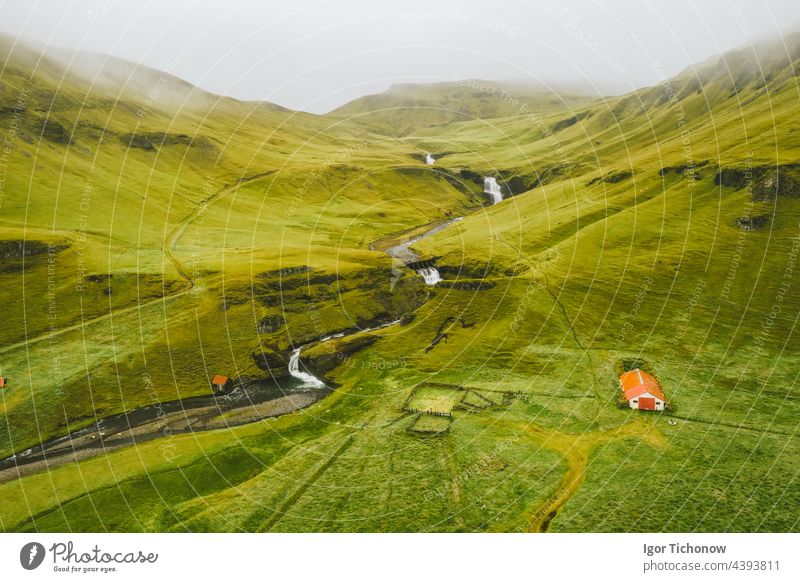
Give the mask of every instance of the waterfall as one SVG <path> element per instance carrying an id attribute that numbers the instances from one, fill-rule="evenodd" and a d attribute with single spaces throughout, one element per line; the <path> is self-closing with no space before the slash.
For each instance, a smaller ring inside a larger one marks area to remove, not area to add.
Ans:
<path id="1" fill-rule="evenodd" d="M 300 370 L 300 355 L 301 351 L 304 346 L 300 346 L 292 352 L 288 367 L 288 371 L 291 376 L 301 381 L 305 387 L 318 388 L 326 388 L 325 383 L 311 374 Z M 321 343 L 334 339 L 357 333 L 362 333 L 376 331 L 400 323 L 400 319 L 381 324 L 371 328 L 360 329 L 350 332 L 341 332 L 322 337 L 317 341 Z"/>
<path id="2" fill-rule="evenodd" d="M 436 160 L 434 159 L 430 153 L 429 152 L 426 156 L 426 164 L 428 165 L 432 165 L 434 164 Z"/>
<path id="3" fill-rule="evenodd" d="M 495 177 L 485 177 L 484 182 L 484 193 L 489 194 L 493 200 L 493 204 L 497 204 L 503 200 L 503 197 L 500 185 L 496 181 Z"/>
<path id="4" fill-rule="evenodd" d="M 442 280 L 440 274 L 437 269 L 433 267 L 418 269 L 417 272 L 419 274 L 424 278 L 426 284 L 432 286 L 436 285 L 440 281 Z"/>
<path id="5" fill-rule="evenodd" d="M 299 380 L 306 386 L 316 388 L 324 388 L 325 384 L 320 380 L 314 376 L 306 372 L 300 370 L 300 354 L 302 347 L 301 347 L 294 350 L 291 354 L 288 369 L 290 375 Z"/>

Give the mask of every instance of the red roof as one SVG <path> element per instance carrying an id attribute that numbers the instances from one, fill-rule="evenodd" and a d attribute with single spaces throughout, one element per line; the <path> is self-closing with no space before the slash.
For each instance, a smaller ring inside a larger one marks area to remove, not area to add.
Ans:
<path id="1" fill-rule="evenodd" d="M 230 379 L 226 376 L 220 375 L 219 374 L 214 376 L 212 380 L 212 384 L 218 385 L 222 385 L 226 384 L 229 380 Z"/>
<path id="2" fill-rule="evenodd" d="M 648 393 L 666 402 L 666 398 L 661 389 L 656 379 L 650 375 L 638 369 L 635 369 L 620 375 L 620 384 L 626 399 L 630 400 L 643 394 Z"/>
<path id="3" fill-rule="evenodd" d="M 8 380 L 4 377 L 0 377 L 0 388 L 4 387 L 7 381 Z"/>

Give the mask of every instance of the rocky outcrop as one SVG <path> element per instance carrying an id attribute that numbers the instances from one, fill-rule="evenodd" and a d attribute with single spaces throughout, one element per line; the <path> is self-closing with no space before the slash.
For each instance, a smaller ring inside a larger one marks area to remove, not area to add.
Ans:
<path id="1" fill-rule="evenodd" d="M 591 186 L 600 182 L 614 184 L 624 181 L 632 177 L 632 171 L 623 171 L 613 172 L 596 177 L 587 182 L 585 186 Z"/>
<path id="2" fill-rule="evenodd" d="M 753 202 L 772 202 L 778 197 L 788 197 L 795 198 L 800 197 L 800 164 L 786 164 L 781 166 L 761 166 L 750 168 L 720 168 L 714 178 L 715 185 L 731 188 L 738 190 L 750 188 Z"/>
<path id="3" fill-rule="evenodd" d="M 743 216 L 736 219 L 736 226 L 744 231 L 753 231 L 758 230 L 768 223 L 769 217 L 765 216 Z"/>
<path id="4" fill-rule="evenodd" d="M 46 242 L 35 240 L 7 240 L 5 241 L 0 241 L 0 258 L 7 260 L 12 260 L 39 255 L 49 252 L 54 253 L 58 253 L 69 247 L 64 243 L 57 243 L 49 244 Z"/>
<path id="5" fill-rule="evenodd" d="M 120 141 L 129 148 L 138 149 L 150 152 L 156 151 L 157 147 L 178 146 L 186 146 L 204 151 L 208 153 L 214 153 L 217 149 L 213 142 L 207 138 L 197 135 L 190 135 L 179 133 L 157 132 L 140 132 L 138 133 L 130 133 L 120 136 Z"/>
<path id="6" fill-rule="evenodd" d="M 471 181 L 480 186 L 483 187 L 484 176 L 478 173 L 468 169 L 464 168 L 459 171 L 459 175 L 462 179 Z"/>
<path id="7" fill-rule="evenodd" d="M 380 336 L 364 333 L 353 337 L 325 342 L 302 351 L 302 362 L 316 375 L 322 375 L 334 369 L 346 361 L 351 355 L 372 345 L 378 340 Z"/>
<path id="8" fill-rule="evenodd" d="M 591 117 L 592 113 L 591 111 L 585 111 L 575 115 L 561 120 L 557 122 L 553 125 L 551 129 L 552 133 L 556 133 L 560 131 L 570 127 L 576 124 L 583 119 Z"/>
<path id="9" fill-rule="evenodd" d="M 52 142 L 63 145 L 70 145 L 73 141 L 71 133 L 64 128 L 61 124 L 50 118 L 48 118 L 41 121 L 41 135 L 46 139 Z"/>
<path id="10" fill-rule="evenodd" d="M 282 277 L 310 272 L 313 269 L 307 265 L 300 265 L 302 266 L 289 267 L 275 270 L 267 271 L 258 275 L 258 277 L 268 279 L 276 277 Z"/>
<path id="11" fill-rule="evenodd" d="M 496 284 L 494 281 L 490 281 L 483 279 L 469 279 L 467 280 L 459 280 L 453 281 L 443 280 L 439 282 L 439 286 L 442 287 L 458 290 L 464 290 L 479 291 L 493 288 Z"/>
<path id="12" fill-rule="evenodd" d="M 475 263 L 468 264 L 464 263 L 457 266 L 443 265 L 437 265 L 437 268 L 442 276 L 447 276 L 452 279 L 464 278 L 469 279 L 482 279 L 493 274 L 495 271 L 494 266 L 490 263 L 483 264 Z"/>
<path id="13" fill-rule="evenodd" d="M 275 314 L 264 317 L 257 323 L 257 332 L 261 334 L 266 333 L 272 333 L 279 330 L 285 323 L 285 318 L 281 315 Z"/>
<path id="14" fill-rule="evenodd" d="M 288 376 L 288 358 L 276 351 L 266 346 L 262 346 L 251 355 L 256 366 L 263 371 L 268 373 L 275 378 L 280 378 Z"/>
<path id="15" fill-rule="evenodd" d="M 696 180 L 702 179 L 702 174 L 698 171 L 709 164 L 708 160 L 703 160 L 691 164 L 689 163 L 662 167 L 659 171 L 659 175 L 664 178 L 670 174 L 681 175 Z"/>
<path id="16" fill-rule="evenodd" d="M 778 196 L 795 198 L 800 197 L 800 173 L 798 166 L 782 166 L 778 168 L 765 171 L 763 174 L 755 183 L 753 187 L 753 201 L 758 202 L 770 202 L 775 200 Z"/>

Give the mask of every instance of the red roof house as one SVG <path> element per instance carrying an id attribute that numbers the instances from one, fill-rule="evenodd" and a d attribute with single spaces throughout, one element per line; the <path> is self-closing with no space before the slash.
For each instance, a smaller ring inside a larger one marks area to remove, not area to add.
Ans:
<path id="1" fill-rule="evenodd" d="M 222 393 L 226 391 L 229 386 L 231 382 L 228 376 L 221 375 L 218 374 L 213 377 L 211 381 L 212 389 L 214 393 Z"/>
<path id="2" fill-rule="evenodd" d="M 666 398 L 657 381 L 654 377 L 638 369 L 634 369 L 620 375 L 620 387 L 631 408 L 641 410 L 653 410 L 657 411 L 664 410 L 666 403 Z"/>

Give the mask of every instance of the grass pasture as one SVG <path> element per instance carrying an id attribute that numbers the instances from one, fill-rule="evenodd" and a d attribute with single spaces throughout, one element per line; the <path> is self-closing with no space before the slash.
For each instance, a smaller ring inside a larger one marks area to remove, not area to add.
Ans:
<path id="1" fill-rule="evenodd" d="M 414 420 L 409 426 L 408 430 L 415 433 L 436 435 L 446 433 L 450 428 L 451 421 L 449 417 L 439 416 L 425 413 L 421 413 L 416 416 Z"/>
<path id="2" fill-rule="evenodd" d="M 463 400 L 464 396 L 464 392 L 458 389 L 429 386 L 423 385 L 415 389 L 405 408 L 410 411 L 434 414 L 442 414 L 449 415 L 455 406 Z"/>

